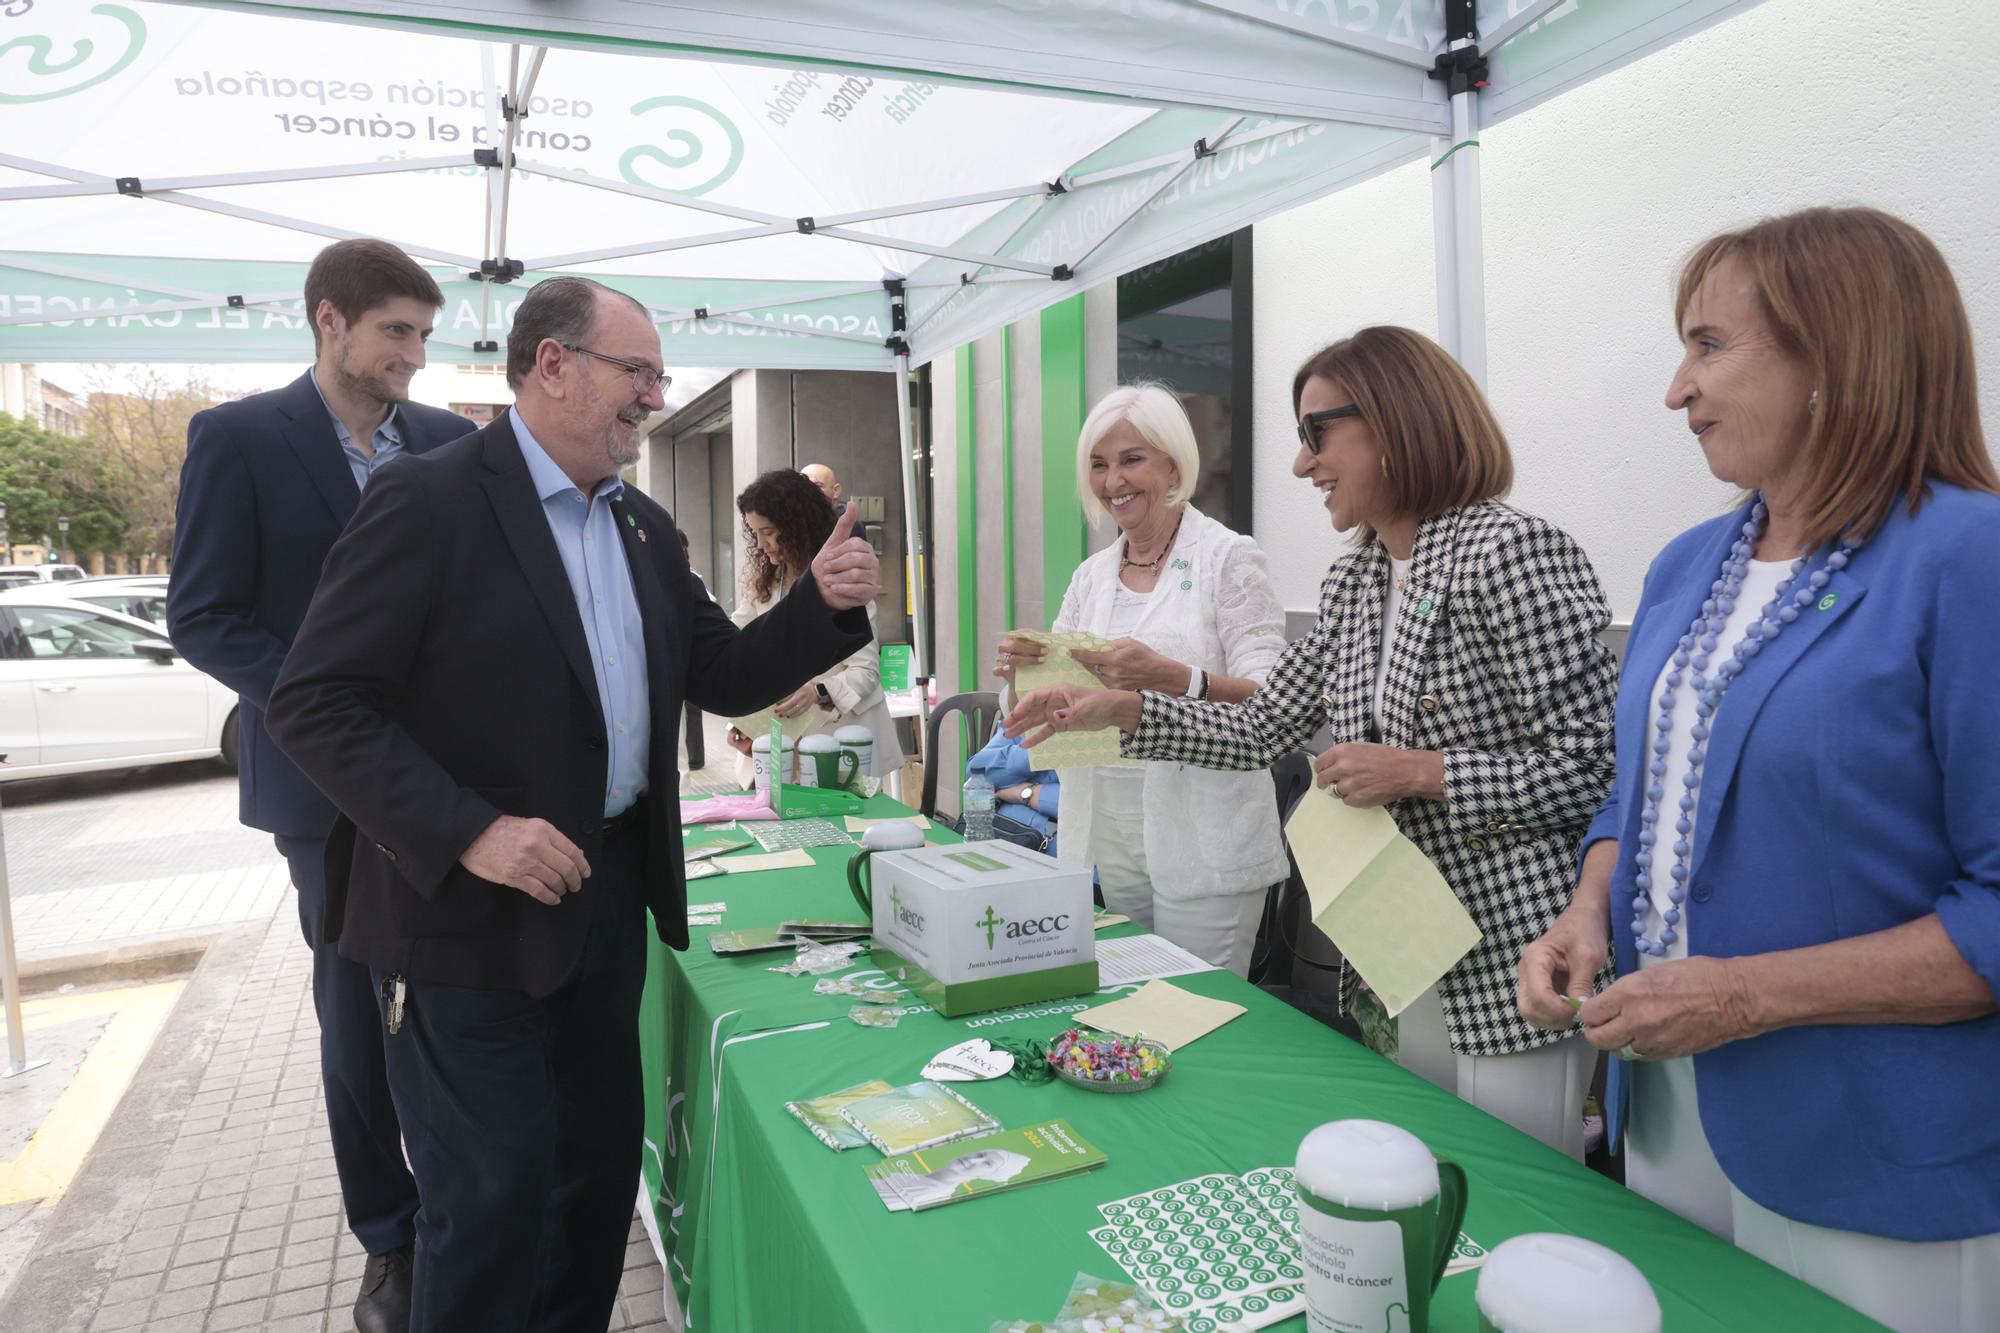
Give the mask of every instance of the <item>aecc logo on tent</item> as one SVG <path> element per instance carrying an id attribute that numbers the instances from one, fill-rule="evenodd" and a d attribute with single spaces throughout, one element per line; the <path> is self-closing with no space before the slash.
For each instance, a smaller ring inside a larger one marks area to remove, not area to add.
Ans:
<path id="1" fill-rule="evenodd" d="M 724 183 L 738 170 L 744 155 L 744 139 L 735 124 L 714 106 L 686 96 L 660 96 L 643 100 L 632 107 L 633 116 L 667 128 L 653 131 L 658 141 L 629 148 L 619 159 L 620 174 L 631 184 L 701 196 Z"/>
<path id="2" fill-rule="evenodd" d="M 0 0 L 0 39 L 0 104 L 19 104 L 56 99 L 85 90 L 117 75 L 134 61 L 145 44 L 146 28 L 140 16 L 125 5 L 99 4 L 89 9 L 89 35 L 68 35 L 57 39 L 44 32 L 13 35 L 21 25 L 13 20 L 27 20 L 26 26 L 54 27 L 54 5 L 30 0 Z M 51 22 L 37 24 L 37 11 Z M 58 42 L 67 46 L 58 52 Z"/>

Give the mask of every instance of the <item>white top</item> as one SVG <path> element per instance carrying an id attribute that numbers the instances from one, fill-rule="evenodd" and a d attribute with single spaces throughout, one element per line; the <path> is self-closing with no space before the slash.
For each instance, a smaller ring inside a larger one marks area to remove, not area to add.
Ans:
<path id="1" fill-rule="evenodd" d="M 1680 798 L 1685 791 L 1683 781 L 1689 770 L 1687 756 L 1696 719 L 1694 691 L 1686 678 L 1675 697 L 1658 831 L 1650 867 L 1653 908 L 1646 921 L 1646 936 L 1657 939 L 1663 923 L 1663 913 L 1673 906 L 1669 893 L 1674 883 L 1671 872 Z M 1730 656 L 1790 570 L 1793 561 L 1750 561 L 1736 602 L 1709 661 L 1710 673 Z M 1670 657 L 1655 683 L 1646 710 L 1646 756 L 1649 764 L 1667 674 L 1674 668 Z M 1641 952 L 1640 965 L 1686 957 L 1689 903 L 1683 901 L 1675 939 L 1662 959 Z M 1694 825 L 1700 813 L 1698 790 L 1696 807 L 1687 815 L 1690 821 L 1689 841 L 1695 837 Z M 1629 911 L 1629 905 L 1614 905 L 1614 910 Z M 1720 707 L 1728 707 L 1726 693 Z"/>
<path id="2" fill-rule="evenodd" d="M 1131 637 L 1151 600 L 1151 594 L 1136 592 L 1120 582 L 1116 590 L 1111 610 L 1109 623 L 1104 638 L 1114 641 Z"/>
<path id="3" fill-rule="evenodd" d="M 1171 550 L 1129 636 L 1181 664 L 1262 683 L 1284 647 L 1284 615 L 1257 544 L 1188 506 Z M 1157 760 L 1128 771 L 1141 774 L 1144 854 L 1156 895 L 1170 901 L 1263 891 L 1289 872 L 1268 771 L 1228 772 Z M 1115 544 L 1088 557 L 1076 570 L 1051 629 L 1109 634 L 1118 620 L 1117 602 L 1131 592 L 1118 581 L 1119 546 Z M 1064 772 L 1060 859 L 1072 865 L 1088 864 L 1096 783 L 1071 769 Z"/>
<path id="4" fill-rule="evenodd" d="M 1373 696 L 1373 714 L 1377 735 L 1383 734 L 1383 706 L 1388 672 L 1396 637 L 1396 625 L 1403 598 L 1403 585 L 1407 582 L 1414 559 L 1398 559 L 1391 556 L 1391 573 L 1383 612 L 1382 633 L 1379 649 Z"/>

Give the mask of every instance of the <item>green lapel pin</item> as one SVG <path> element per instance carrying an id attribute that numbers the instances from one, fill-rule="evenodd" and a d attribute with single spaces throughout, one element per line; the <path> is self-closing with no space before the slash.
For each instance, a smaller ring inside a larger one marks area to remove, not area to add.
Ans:
<path id="1" fill-rule="evenodd" d="M 1829 611 L 1837 604 L 1838 594 L 1829 592 L 1820 599 L 1816 608 L 1821 612 Z"/>
<path id="2" fill-rule="evenodd" d="M 1426 596 L 1417 603 L 1416 610 L 1419 615 L 1428 615 L 1433 610 L 1434 604 L 1434 600 L 1430 597 Z"/>

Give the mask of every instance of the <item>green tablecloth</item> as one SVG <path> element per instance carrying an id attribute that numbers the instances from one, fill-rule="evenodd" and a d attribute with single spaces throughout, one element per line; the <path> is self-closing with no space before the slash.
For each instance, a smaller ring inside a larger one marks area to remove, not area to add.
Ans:
<path id="1" fill-rule="evenodd" d="M 787 1114 L 783 1105 L 874 1078 L 908 1083 L 937 1051 L 973 1035 L 1051 1036 L 1088 998 L 950 1020 L 928 1011 L 905 1016 L 895 1030 L 862 1028 L 846 1017 L 852 1001 L 813 994 L 813 979 L 769 972 L 787 954 L 716 957 L 705 946 L 711 927 L 694 927 L 691 951 L 677 955 L 654 942 L 640 1026 L 648 1087 L 644 1173 L 670 1282 L 697 1333 L 985 1333 L 993 1320 L 1053 1316 L 1079 1271 L 1114 1279 L 1118 1267 L 1089 1237 L 1100 1203 L 1210 1172 L 1291 1163 L 1304 1133 L 1327 1120 L 1365 1116 L 1401 1125 L 1465 1167 L 1470 1187 L 1465 1233 L 1488 1249 L 1517 1233 L 1554 1230 L 1598 1240 L 1634 1261 L 1658 1292 L 1668 1332 L 1874 1329 L 1877 1325 L 1355 1045 L 1224 971 L 1174 979 L 1176 986 L 1245 1005 L 1249 1012 L 1176 1055 L 1174 1071 L 1158 1089 L 1135 1096 L 1103 1096 L 1058 1083 L 1030 1087 L 1011 1079 L 955 1086 L 1010 1128 L 1061 1115 L 1111 1159 L 1095 1172 L 923 1213 L 888 1213 L 862 1174 L 874 1150 L 830 1151 Z M 841 848 L 814 850 L 815 868 L 695 880 L 691 899 L 727 902 L 723 929 L 774 924 L 789 916 L 853 916 Z M 1431 1321 L 1440 1333 L 1475 1329 L 1472 1273 L 1445 1279 Z M 869 815 L 907 813 L 878 797 Z M 1303 1317 L 1271 1327 L 1303 1333 Z M 854 972 L 873 970 L 864 952 Z"/>

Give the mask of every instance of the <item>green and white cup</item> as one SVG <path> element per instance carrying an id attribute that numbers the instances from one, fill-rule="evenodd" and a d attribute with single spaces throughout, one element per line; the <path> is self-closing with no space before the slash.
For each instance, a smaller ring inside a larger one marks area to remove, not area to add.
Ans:
<path id="1" fill-rule="evenodd" d="M 801 738 L 798 747 L 799 785 L 830 789 L 844 789 L 850 787 L 856 772 L 856 761 L 852 753 L 842 748 L 834 735 L 815 734 Z"/>
<path id="2" fill-rule="evenodd" d="M 1662 1333 L 1662 1315 L 1655 1293 L 1637 1268 L 1616 1252 L 1588 1240 L 1560 1234 L 1536 1233 L 1514 1237 L 1495 1247 L 1482 1267 L 1475 1294 L 1481 1333 Z"/>
<path id="3" fill-rule="evenodd" d="M 1316 1127 L 1300 1144 L 1294 1183 L 1300 1200 L 1300 1234 L 1306 1277 L 1304 1287 L 1310 1333 L 1427 1333 L 1432 1295 L 1442 1278 L 1464 1218 L 1467 1188 L 1462 1167 L 1434 1156 L 1419 1138 L 1395 1126 L 1373 1120 L 1344 1120 Z"/>
<path id="4" fill-rule="evenodd" d="M 872 729 L 858 724 L 849 724 L 838 728 L 833 735 L 841 749 L 855 754 L 855 775 L 854 785 L 858 789 L 861 778 L 872 775 L 874 739 Z"/>
<path id="5" fill-rule="evenodd" d="M 759 735 L 751 741 L 753 780 L 754 789 L 768 801 L 771 789 L 771 736 Z M 787 737 L 781 737 L 778 770 L 779 782 L 786 784 L 797 783 L 796 755 L 793 742 Z"/>

